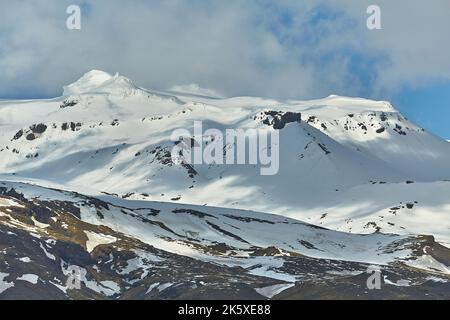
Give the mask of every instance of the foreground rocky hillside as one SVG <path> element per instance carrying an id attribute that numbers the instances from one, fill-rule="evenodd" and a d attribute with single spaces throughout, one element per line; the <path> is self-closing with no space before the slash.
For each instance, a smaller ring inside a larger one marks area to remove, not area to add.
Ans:
<path id="1" fill-rule="evenodd" d="M 278 216 L 246 211 L 124 200 L 108 196 L 97 198 L 60 190 L 49 189 L 27 184 L 2 182 L 0 188 L 0 298 L 53 299 L 255 299 L 280 298 L 284 299 L 361 298 L 449 298 L 450 264 L 450 250 L 438 244 L 430 236 L 358 235 L 340 233 Z M 381 290 L 368 290 L 367 285 L 368 267 L 381 269 L 382 275 Z M 72 289 L 68 282 L 74 265 L 81 270 L 80 289 Z"/>

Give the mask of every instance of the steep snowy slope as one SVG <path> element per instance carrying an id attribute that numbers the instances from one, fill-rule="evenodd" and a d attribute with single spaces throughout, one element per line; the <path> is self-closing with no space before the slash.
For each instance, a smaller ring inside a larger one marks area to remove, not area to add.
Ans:
<path id="1" fill-rule="evenodd" d="M 414 124 L 410 122 L 387 103 L 381 103 L 380 107 L 371 110 L 348 113 L 354 106 L 356 111 L 359 104 L 364 106 L 367 102 L 355 99 L 344 114 L 340 112 L 333 112 L 333 109 L 350 102 L 344 98 L 340 97 L 334 97 L 327 102 L 327 107 L 321 112 L 317 112 L 306 110 L 303 113 L 305 121 L 328 135 L 340 143 L 372 157 L 381 159 L 399 172 L 403 172 L 413 180 L 424 181 L 431 181 L 448 179 L 449 173 L 448 161 L 450 152 L 446 141 L 431 134 Z"/>
<path id="2" fill-rule="evenodd" d="M 92 71 L 64 89 L 64 96 L 49 100 L 0 102 L 0 171 L 5 179 L 19 181 L 37 180 L 42 185 L 59 184 L 73 190 L 95 194 L 106 192 L 131 199 L 173 202 L 254 210 L 283 215 L 346 231 L 370 233 L 377 231 L 433 234 L 443 243 L 450 243 L 448 219 L 442 219 L 450 213 L 450 173 L 450 145 L 445 141 L 428 133 L 407 120 L 388 103 L 355 98 L 331 96 L 325 99 L 308 101 L 283 101 L 246 97 L 219 99 L 172 92 L 153 92 L 137 87 L 127 78 L 98 71 Z M 204 165 L 180 166 L 172 163 L 170 152 L 175 144 L 169 137 L 176 128 L 192 129 L 195 120 L 203 120 L 203 128 L 253 128 L 280 133 L 280 163 L 278 175 L 261 176 L 259 166 Z M 302 117 L 302 121 L 287 123 L 281 128 L 275 128 L 272 122 L 275 112 L 282 116 L 286 111 Z"/>

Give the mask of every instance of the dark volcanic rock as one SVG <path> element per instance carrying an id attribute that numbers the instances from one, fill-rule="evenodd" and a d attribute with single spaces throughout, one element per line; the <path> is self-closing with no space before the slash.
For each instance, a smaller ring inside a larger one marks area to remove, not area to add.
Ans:
<path id="1" fill-rule="evenodd" d="M 20 139 L 23 135 L 23 131 L 22 129 L 20 130 L 14 135 L 13 140 L 16 140 Z"/>
<path id="2" fill-rule="evenodd" d="M 263 121 L 264 124 L 268 125 L 273 126 L 274 129 L 279 130 L 283 129 L 287 124 L 301 121 L 301 113 L 288 112 L 276 111 L 265 111 L 264 113 L 265 117 Z"/>

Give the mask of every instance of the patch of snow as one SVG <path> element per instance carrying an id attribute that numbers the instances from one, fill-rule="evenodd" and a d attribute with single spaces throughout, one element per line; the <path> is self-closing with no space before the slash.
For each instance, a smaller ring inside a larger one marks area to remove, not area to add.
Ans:
<path id="1" fill-rule="evenodd" d="M 56 239 L 48 239 L 44 241 L 49 245 L 53 245 L 52 246 L 56 245 L 57 241 Z"/>
<path id="2" fill-rule="evenodd" d="M 440 278 L 438 277 L 430 276 L 426 278 L 426 280 L 436 282 L 443 283 L 447 283 L 450 281 L 447 279 Z"/>
<path id="3" fill-rule="evenodd" d="M 388 276 L 384 276 L 384 281 L 385 283 L 393 286 L 402 287 L 409 287 L 411 281 L 407 280 L 399 280 L 395 282 L 390 281 L 387 277 Z"/>
<path id="4" fill-rule="evenodd" d="M 23 208 L 23 206 L 17 202 L 11 199 L 7 198 L 0 197 L 0 207 L 19 207 Z"/>
<path id="5" fill-rule="evenodd" d="M 450 270 L 449 267 L 438 261 L 431 256 L 427 255 L 423 255 L 425 256 L 421 256 L 414 260 L 410 260 L 405 262 L 408 266 L 414 267 L 419 269 L 423 269 L 429 271 L 438 272 L 448 274 L 450 274 Z"/>
<path id="6" fill-rule="evenodd" d="M 25 274 L 15 279 L 17 280 L 21 280 L 26 281 L 33 284 L 37 284 L 39 277 L 37 275 L 33 274 Z"/>
<path id="7" fill-rule="evenodd" d="M 356 276 L 361 274 L 365 272 L 361 271 L 357 271 L 345 270 L 340 271 L 336 270 L 329 270 L 331 271 L 327 271 L 327 274 L 335 275 L 348 276 Z"/>
<path id="8" fill-rule="evenodd" d="M 93 251 L 98 245 L 108 244 L 113 243 L 117 241 L 117 238 L 109 235 L 106 235 L 89 231 L 84 231 L 84 232 L 88 238 L 88 239 L 86 243 L 87 250 L 89 253 Z"/>
<path id="9" fill-rule="evenodd" d="M 36 227 L 43 229 L 47 228 L 51 225 L 43 223 L 42 223 L 38 221 L 33 217 L 35 216 L 32 216 L 31 219 Z"/>
<path id="10" fill-rule="evenodd" d="M 158 286 L 157 289 L 160 293 L 161 292 L 169 288 L 174 285 L 174 283 L 168 282 L 169 283 L 165 283 Z"/>
<path id="11" fill-rule="evenodd" d="M 52 281 L 49 281 L 49 283 L 53 285 L 64 293 L 67 294 L 67 287 Z M 54 280 L 58 281 L 59 283 L 59 280 L 55 278 Z"/>
<path id="12" fill-rule="evenodd" d="M 6 273 L 1 273 L 0 271 L 0 294 L 7 290 L 8 289 L 15 286 L 13 282 L 8 282 L 4 280 L 10 274 Z"/>
<path id="13" fill-rule="evenodd" d="M 103 294 L 107 296 L 112 296 L 116 294 L 120 293 L 120 288 L 118 289 L 116 288 L 118 287 L 113 285 L 113 288 L 105 286 L 96 282 L 95 280 L 87 280 L 85 277 L 82 281 L 86 286 L 88 288 L 98 293 Z M 107 284 L 111 285 L 110 282 L 111 281 L 107 281 L 106 280 Z"/>
<path id="14" fill-rule="evenodd" d="M 100 283 L 101 285 L 110 289 L 114 291 L 114 294 L 120 294 L 121 290 L 120 286 L 116 283 L 117 282 L 106 280 L 108 281 L 101 281 Z"/>
<path id="15" fill-rule="evenodd" d="M 52 254 L 48 252 L 42 243 L 40 243 L 40 247 L 44 252 L 47 257 L 48 258 L 52 260 L 56 260 L 56 257 Z"/>
<path id="16" fill-rule="evenodd" d="M 256 288 L 255 290 L 260 294 L 270 299 L 271 298 L 288 289 L 294 286 L 296 284 L 292 283 L 288 283 L 290 284 L 279 284 L 261 288 Z"/>
<path id="17" fill-rule="evenodd" d="M 134 250 L 137 256 L 134 258 L 127 261 L 127 265 L 119 273 L 123 275 L 126 275 L 136 270 L 141 269 L 142 271 L 140 278 L 141 279 L 145 278 L 149 274 L 149 269 L 153 267 L 155 263 L 164 261 L 164 259 L 150 253 L 146 252 L 142 250 Z M 129 283 L 134 283 L 140 279 L 134 279 Z"/>
<path id="18" fill-rule="evenodd" d="M 160 283 L 158 282 L 156 283 L 151 284 L 145 294 L 149 294 L 154 288 L 158 287 Z"/>

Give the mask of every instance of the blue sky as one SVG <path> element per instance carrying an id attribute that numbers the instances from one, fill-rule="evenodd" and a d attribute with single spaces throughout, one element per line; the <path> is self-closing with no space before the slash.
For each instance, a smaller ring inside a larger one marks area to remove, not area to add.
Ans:
<path id="1" fill-rule="evenodd" d="M 450 82 L 444 82 L 418 88 L 408 88 L 401 91 L 391 99 L 392 103 L 404 114 L 411 120 L 421 125 L 421 126 L 437 135 L 450 140 Z"/>
<path id="2" fill-rule="evenodd" d="M 333 94 L 389 100 L 408 117 L 438 135 L 450 140 L 450 42 L 446 41 L 450 27 L 450 2 L 446 0 L 421 1 L 417 0 L 375 0 L 381 9 L 382 30 L 368 30 L 366 26 L 367 8 L 374 1 L 358 0 L 323 0 L 309 1 L 287 0 L 209 0 L 131 0 L 127 1 L 113 0 L 80 1 L 76 0 L 3 1 L 0 17 L 0 98 L 39 98 L 59 96 L 62 92 L 62 86 L 72 82 L 90 69 L 101 69 L 111 73 L 119 72 L 134 80 L 137 84 L 150 89 L 166 89 L 177 85 L 196 84 L 219 92 L 226 96 L 247 95 L 302 99 L 319 98 Z M 79 4 L 82 9 L 82 30 L 70 31 L 65 27 L 66 9 L 69 4 Z"/>

